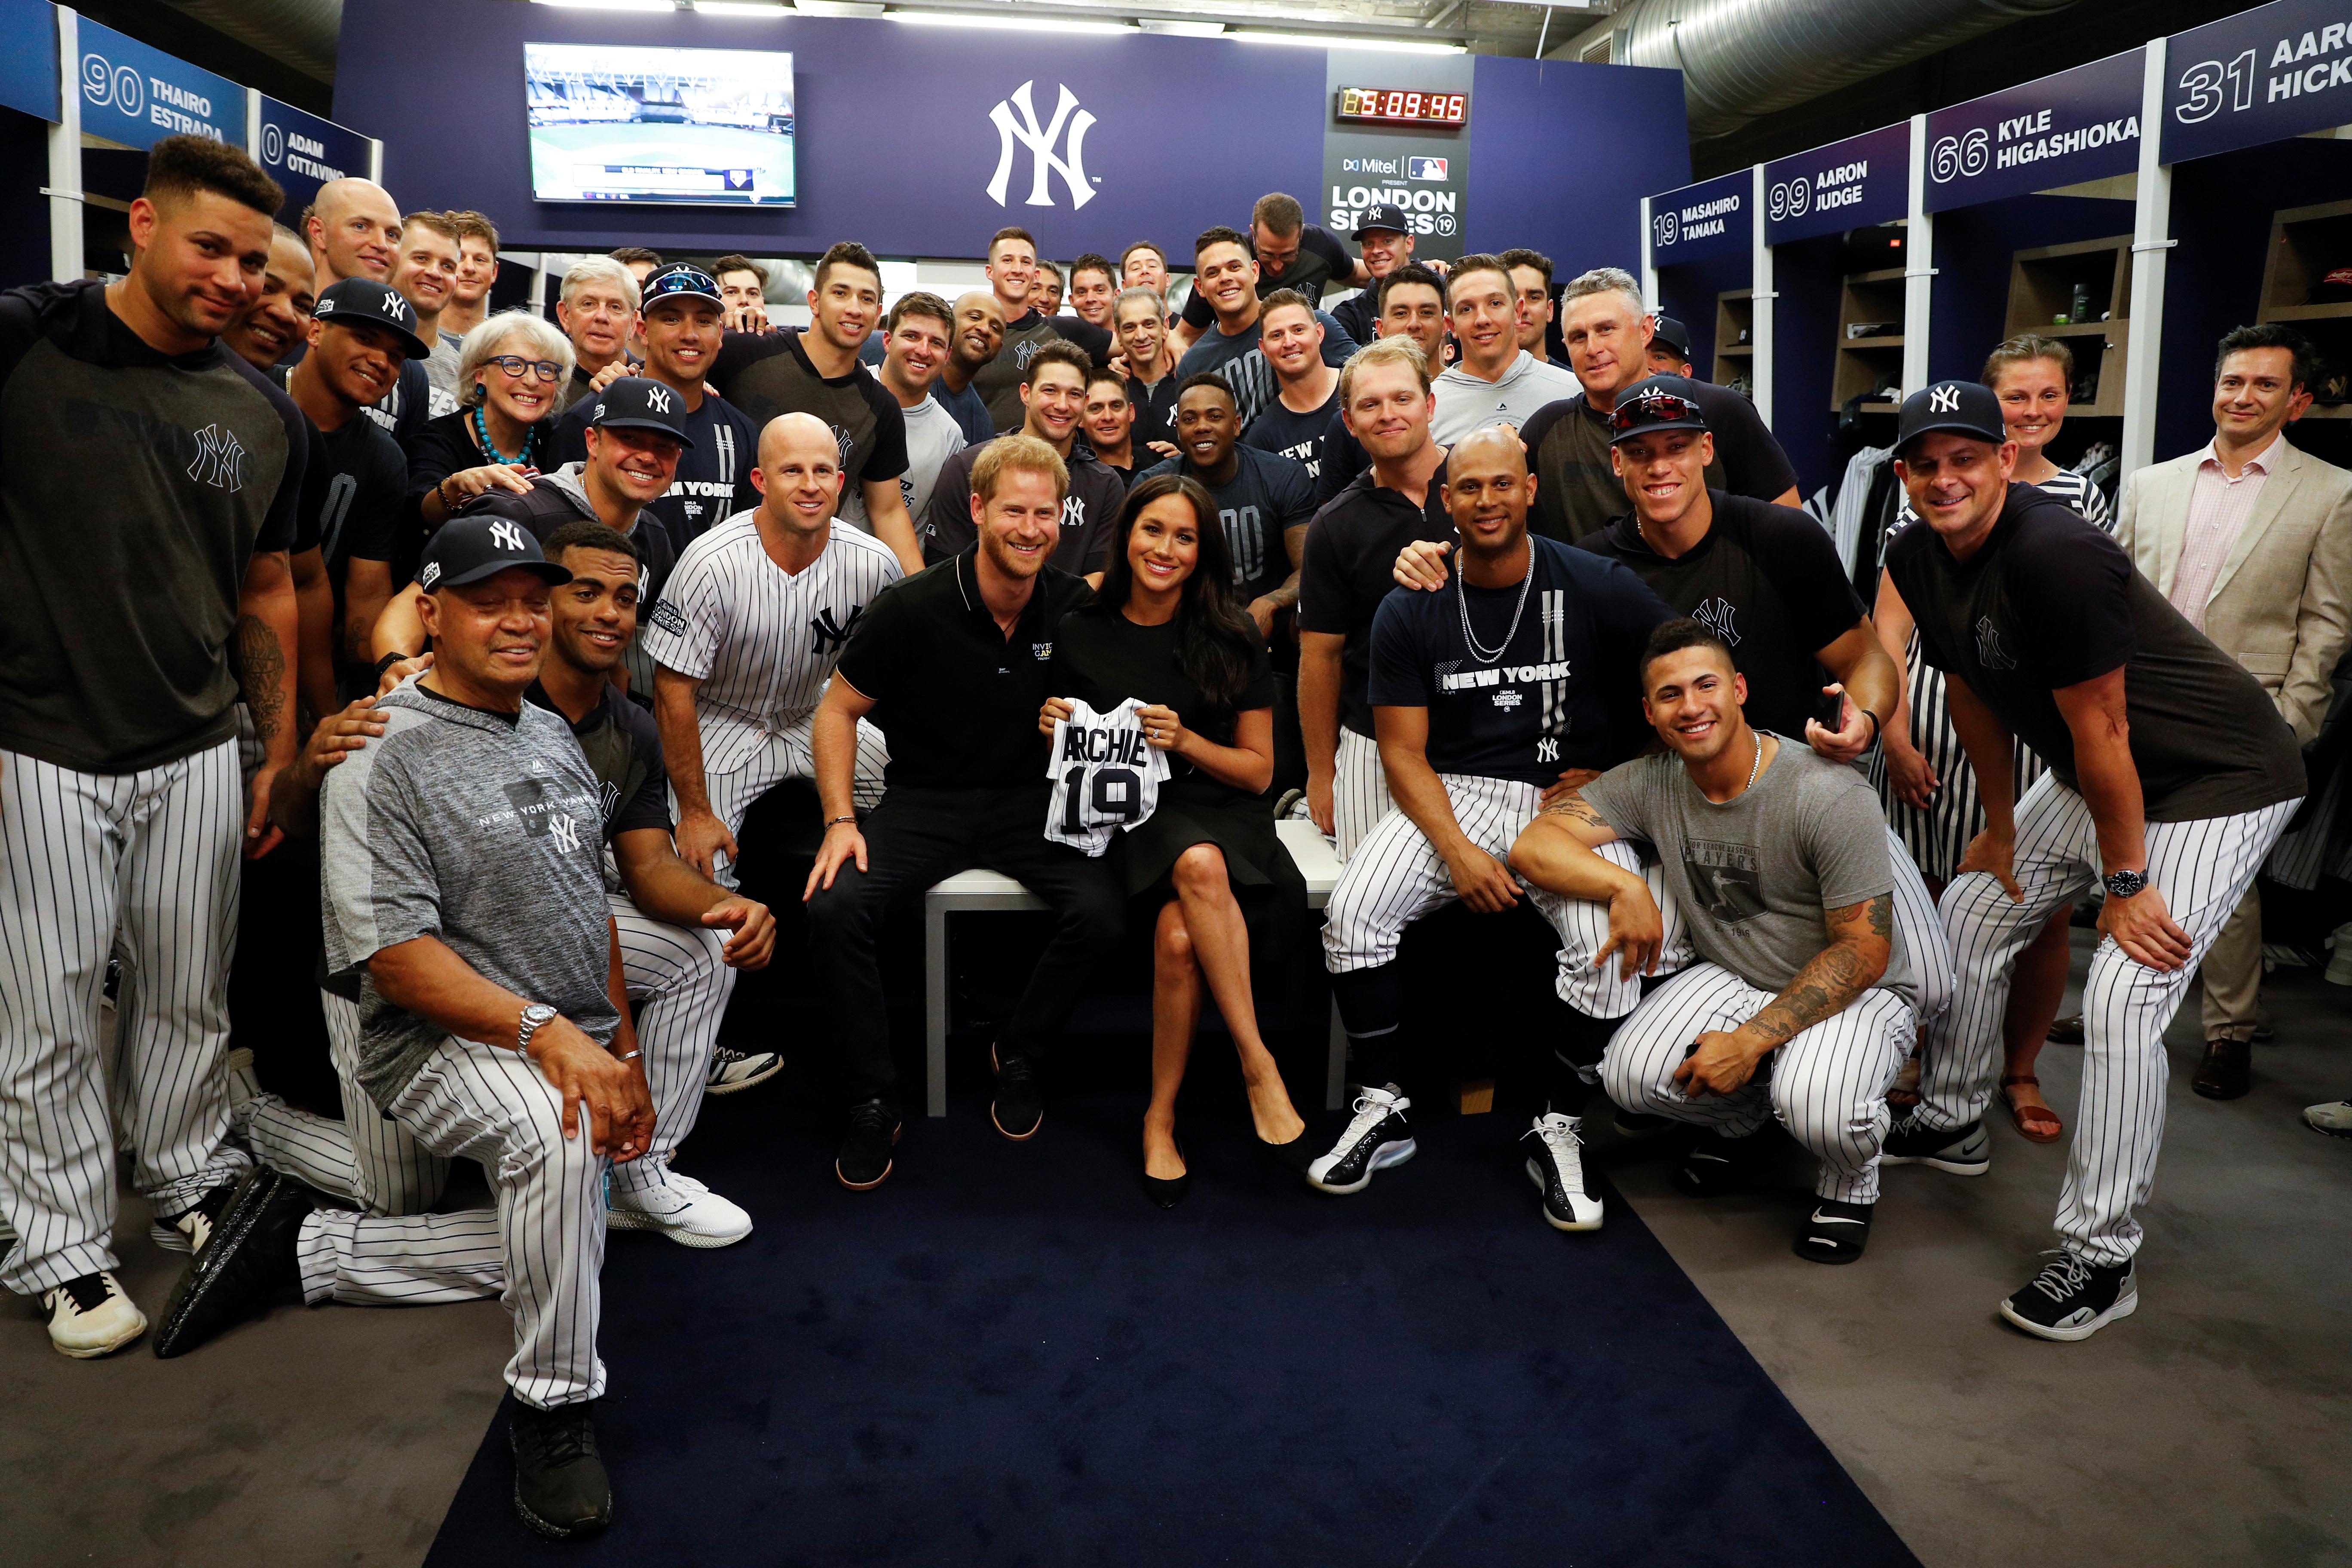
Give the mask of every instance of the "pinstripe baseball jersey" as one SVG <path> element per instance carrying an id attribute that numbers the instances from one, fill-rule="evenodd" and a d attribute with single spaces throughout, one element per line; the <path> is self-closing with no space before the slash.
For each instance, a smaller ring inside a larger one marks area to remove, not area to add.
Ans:
<path id="1" fill-rule="evenodd" d="M 1167 754 L 1147 743 L 1139 717 L 1143 702 L 1131 697 L 1099 713 L 1082 699 L 1071 699 L 1072 717 L 1056 722 L 1047 773 L 1054 783 L 1044 830 L 1046 839 L 1081 848 L 1089 858 L 1103 855 L 1116 833 L 1147 820 L 1157 806 L 1160 787 L 1171 773 Z"/>
<path id="2" fill-rule="evenodd" d="M 761 496 L 749 477 L 757 465 L 758 427 L 745 413 L 713 392 L 706 391 L 699 405 L 685 414 L 685 429 L 692 444 L 681 452 L 671 489 L 642 510 L 663 523 L 679 552 L 721 521 L 756 506 Z M 551 446 L 558 465 L 586 460 L 585 435 L 593 402 L 583 401 L 559 416 Z"/>
<path id="3" fill-rule="evenodd" d="M 1374 619 L 1368 698 L 1371 706 L 1423 708 L 1428 712 L 1427 760 L 1436 772 L 1549 784 L 1568 767 L 1605 768 L 1619 755 L 1616 721 L 1635 694 L 1634 660 L 1651 630 L 1675 615 L 1630 569 L 1530 534 L 1530 572 L 1517 584 L 1490 589 L 1468 586 L 1458 571 L 1444 593 L 1391 593 Z"/>
<path id="4" fill-rule="evenodd" d="M 728 773 L 740 766 L 775 733 L 798 721 L 815 707 L 865 607 L 904 574 L 888 547 L 836 518 L 817 560 L 797 575 L 787 574 L 767 554 L 752 511 L 730 518 L 689 546 L 644 620 L 639 636 L 647 653 L 662 666 L 701 681 L 695 700 L 707 773 Z"/>

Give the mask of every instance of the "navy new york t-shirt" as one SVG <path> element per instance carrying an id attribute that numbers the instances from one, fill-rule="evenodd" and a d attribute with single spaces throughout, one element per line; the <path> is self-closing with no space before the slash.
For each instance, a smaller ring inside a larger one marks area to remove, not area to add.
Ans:
<path id="1" fill-rule="evenodd" d="M 1237 447 L 1235 473 L 1223 486 L 1213 485 L 1186 459 L 1166 459 L 1137 476 L 1138 480 L 1156 475 L 1182 473 L 1206 487 L 1217 507 L 1233 564 L 1236 595 L 1245 604 L 1278 589 L 1294 569 L 1284 537 L 1291 527 L 1306 528 L 1315 513 L 1312 485 L 1299 464 L 1279 455 Z"/>
<path id="2" fill-rule="evenodd" d="M 1627 567 L 1531 534 L 1531 583 L 1486 590 L 1455 581 L 1439 593 L 1392 592 L 1381 605 L 1373 625 L 1369 698 L 1372 707 L 1419 707 L 1428 710 L 1427 761 L 1435 772 L 1549 784 L 1568 767 L 1604 769 L 1621 760 L 1623 712 L 1634 696 L 1637 657 L 1650 632 L 1675 614 Z M 1465 606 L 1470 631 L 1493 658 L 1481 658 L 1464 634 Z"/>

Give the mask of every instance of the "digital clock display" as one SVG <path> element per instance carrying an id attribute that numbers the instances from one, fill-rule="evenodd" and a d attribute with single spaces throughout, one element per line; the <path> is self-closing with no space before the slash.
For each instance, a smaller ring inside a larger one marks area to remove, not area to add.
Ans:
<path id="1" fill-rule="evenodd" d="M 1348 87 L 1338 89 L 1337 118 L 1348 121 L 1458 127 L 1467 123 L 1467 96 L 1464 93 L 1432 92 L 1400 89 Z"/>

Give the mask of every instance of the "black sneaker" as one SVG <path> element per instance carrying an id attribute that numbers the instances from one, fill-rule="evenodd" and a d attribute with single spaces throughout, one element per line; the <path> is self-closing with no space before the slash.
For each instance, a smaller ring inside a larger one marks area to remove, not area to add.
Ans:
<path id="1" fill-rule="evenodd" d="M 1744 1188 L 1770 1153 L 1769 1142 L 1761 1131 L 1738 1138 L 1727 1137 L 1709 1130 L 1701 1130 L 1673 1179 L 1677 1189 L 1691 1196 L 1710 1197 L 1735 1192 Z"/>
<path id="2" fill-rule="evenodd" d="M 193 1206 L 168 1217 L 157 1216 L 148 1228 L 151 1240 L 165 1250 L 187 1254 L 201 1252 L 208 1241 L 214 1224 L 240 1185 L 241 1176 L 226 1181 L 209 1191 Z"/>
<path id="3" fill-rule="evenodd" d="M 2138 1303 L 2133 1265 L 2093 1266 L 2064 1251 L 2045 1254 L 2052 1259 L 2028 1285 L 2002 1301 L 2000 1315 L 2014 1326 L 2037 1337 L 2063 1342 L 2084 1340 L 2111 1321 L 2132 1314 Z"/>
<path id="4" fill-rule="evenodd" d="M 1602 1223 L 1603 1204 L 1589 1193 L 1580 1165 L 1580 1119 L 1552 1111 L 1538 1119 L 1521 1140 L 1535 1140 L 1535 1149 L 1526 1162 L 1526 1169 L 1541 1192 L 1544 1216 L 1552 1228 L 1571 1232 L 1598 1230 Z"/>
<path id="5" fill-rule="evenodd" d="M 849 1125 L 836 1159 L 836 1176 L 846 1188 L 861 1191 L 878 1186 L 890 1173 L 894 1166 L 892 1150 L 900 1136 L 901 1123 L 896 1109 L 885 1099 L 878 1097 L 853 1105 L 849 1114 Z"/>
<path id="6" fill-rule="evenodd" d="M 999 1131 L 1012 1141 L 1025 1141 L 1036 1134 L 1042 1122 L 1043 1108 L 1035 1063 L 1024 1054 L 1016 1052 L 1003 1053 L 996 1047 L 992 1047 L 992 1061 L 998 1079 L 991 1116 Z"/>
<path id="7" fill-rule="evenodd" d="M 1939 1129 L 1924 1126 L 1916 1110 L 1894 1123 L 1883 1142 L 1880 1159 L 1883 1165 L 1920 1164 L 1962 1176 L 1982 1175 L 1990 1167 L 1990 1142 L 1979 1119 L 1958 1129 Z"/>
<path id="8" fill-rule="evenodd" d="M 514 1501 L 523 1521 L 541 1534 L 553 1540 L 580 1539 L 601 1532 L 610 1523 L 613 1503 L 609 1479 L 597 1450 L 593 1400 L 546 1409 L 517 1404 L 510 1424 L 510 1445 L 516 1466 Z"/>
<path id="9" fill-rule="evenodd" d="M 1310 1163 L 1306 1173 L 1308 1183 L 1321 1191 L 1340 1195 L 1360 1192 L 1378 1170 L 1410 1161 L 1418 1151 L 1402 1114 L 1412 1103 L 1395 1084 L 1379 1088 L 1365 1087 L 1354 1103 L 1355 1114 L 1333 1149 Z"/>
<path id="10" fill-rule="evenodd" d="M 208 1244 L 191 1260 L 166 1304 L 152 1343 L 156 1357 L 169 1359 L 184 1353 L 300 1288 L 297 1247 L 301 1223 L 320 1205 L 320 1196 L 298 1180 L 257 1167 L 242 1180 L 215 1222 Z"/>
<path id="11" fill-rule="evenodd" d="M 1793 1247 L 1797 1256 L 1822 1264 L 1846 1264 L 1859 1259 L 1866 1247 L 1874 1206 L 1817 1198 L 1806 1220 L 1798 1230 Z"/>

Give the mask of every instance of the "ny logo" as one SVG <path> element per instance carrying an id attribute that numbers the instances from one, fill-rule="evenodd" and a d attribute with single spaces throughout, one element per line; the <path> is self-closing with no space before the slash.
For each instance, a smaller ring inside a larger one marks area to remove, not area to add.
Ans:
<path id="1" fill-rule="evenodd" d="M 1989 616 L 1981 616 L 1975 627 L 1979 662 L 1986 669 L 2003 670 L 2017 668 L 2016 660 L 2003 647 L 1997 628 Z"/>
<path id="2" fill-rule="evenodd" d="M 1548 736 L 1539 739 L 1537 747 L 1537 760 L 1540 763 L 1551 763 L 1559 760 L 1559 746 L 1556 739 Z"/>
<path id="3" fill-rule="evenodd" d="M 1032 99 L 1034 81 L 1024 81 L 1004 100 L 1001 100 L 989 114 L 1000 135 L 1000 159 L 985 192 L 1000 206 L 1006 205 L 1007 187 L 1015 156 L 1016 142 L 1033 153 L 1033 184 L 1025 205 L 1053 206 L 1048 189 L 1048 172 L 1060 173 L 1075 209 L 1081 209 L 1096 195 L 1083 164 L 1083 139 L 1097 118 L 1080 107 L 1067 85 L 1059 85 L 1058 104 L 1049 123 L 1041 129 Z M 1052 149 L 1061 137 L 1067 124 L 1066 156 L 1056 155 Z"/>
<path id="4" fill-rule="evenodd" d="M 841 467 L 845 469 L 848 468 L 852 449 L 856 443 L 854 434 L 842 425 L 835 424 L 831 428 L 836 439 Z"/>
<path id="5" fill-rule="evenodd" d="M 194 433 L 198 454 L 186 470 L 191 479 L 233 492 L 240 490 L 245 480 L 245 451 L 234 431 L 224 431 L 217 425 L 210 425 Z"/>
<path id="6" fill-rule="evenodd" d="M 843 647 L 854 631 L 862 611 L 862 605 L 852 605 L 845 618 L 837 622 L 830 610 L 821 610 L 809 623 L 813 637 L 809 651 L 813 654 L 820 654 Z"/>
<path id="7" fill-rule="evenodd" d="M 646 386 L 646 393 L 648 405 L 654 411 L 665 414 L 671 412 L 671 395 L 667 389 L 657 384 Z"/>
<path id="8" fill-rule="evenodd" d="M 525 548 L 525 539 L 521 528 L 513 521 L 499 521 L 491 522 L 489 532 L 492 543 L 501 549 L 520 553 Z"/>
<path id="9" fill-rule="evenodd" d="M 1083 500 L 1075 495 L 1066 497 L 1060 526 L 1065 529 L 1082 529 L 1086 523 L 1086 508 Z"/>
<path id="10" fill-rule="evenodd" d="M 1720 596 L 1695 607 L 1691 616 L 1705 626 L 1727 646 L 1737 648 L 1741 639 L 1735 626 L 1736 608 Z"/>
<path id="11" fill-rule="evenodd" d="M 1958 412 L 1960 392 L 1958 384 L 1946 384 L 1932 388 L 1930 392 L 1930 413 L 1946 414 Z"/>
<path id="12" fill-rule="evenodd" d="M 1038 350 L 1040 345 L 1037 342 L 1024 341 L 1013 345 L 1017 367 L 1025 373 L 1031 360 Z"/>
<path id="13" fill-rule="evenodd" d="M 565 853 L 575 852 L 580 847 L 576 822 L 570 815 L 551 813 L 548 819 L 550 831 L 560 849 Z"/>

